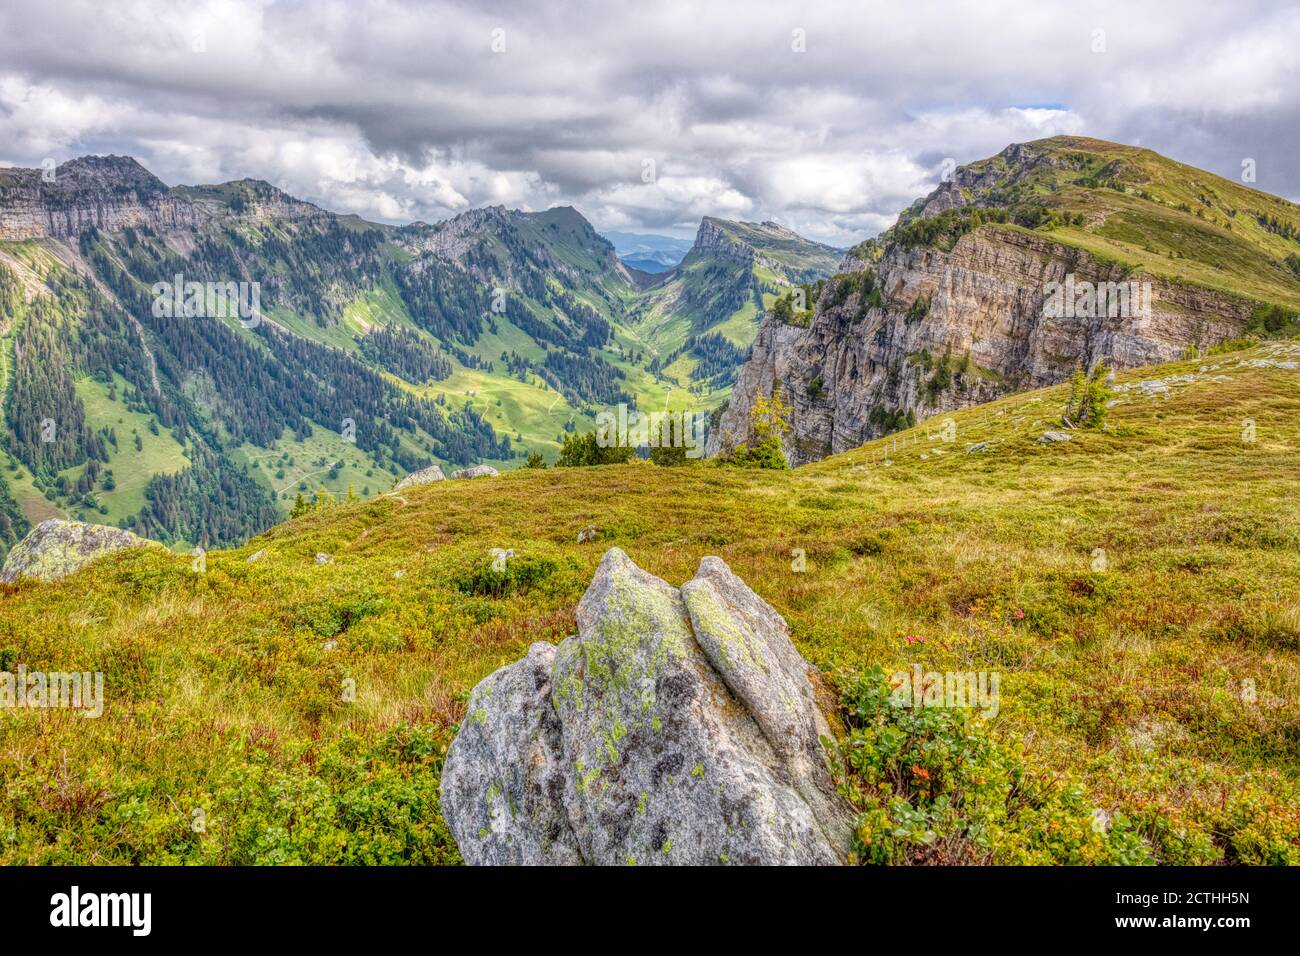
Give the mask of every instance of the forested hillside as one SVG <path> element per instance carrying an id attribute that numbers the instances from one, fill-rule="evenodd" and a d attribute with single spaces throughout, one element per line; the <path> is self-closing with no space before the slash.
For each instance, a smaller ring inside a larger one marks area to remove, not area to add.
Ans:
<path id="1" fill-rule="evenodd" d="M 734 262 L 788 262 L 794 274 L 830 270 L 828 252 L 785 231 L 708 220 L 686 270 L 660 280 L 686 290 L 691 309 L 682 341 L 645 336 L 640 317 L 664 289 L 645 290 L 579 212 L 565 206 L 536 214 L 484 207 L 434 225 L 385 226 L 326 212 L 257 180 L 170 189 L 128 157 L 73 159 L 47 183 L 37 170 L 6 170 L 0 181 L 0 332 L 4 358 L 4 468 L 0 486 L 0 551 L 37 519 L 59 515 L 118 525 L 178 546 L 235 544 L 281 518 L 297 500 L 373 496 L 425 464 L 516 466 L 532 451 L 554 458 L 566 434 L 590 428 L 598 411 L 613 405 L 696 408 L 721 402 L 766 300 L 782 289 L 749 276 L 732 296 Z M 725 245 L 712 241 L 720 230 L 733 236 Z M 196 297 L 190 283 L 214 284 Z M 728 275 L 712 293 L 711 275 Z"/>

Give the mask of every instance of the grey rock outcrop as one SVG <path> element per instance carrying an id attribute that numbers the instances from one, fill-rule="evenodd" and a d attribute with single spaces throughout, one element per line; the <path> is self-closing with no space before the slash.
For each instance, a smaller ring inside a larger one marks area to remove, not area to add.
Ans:
<path id="1" fill-rule="evenodd" d="M 475 864 L 833 864 L 843 861 L 852 835 L 851 811 L 836 794 L 820 739 L 831 731 L 815 700 L 816 671 L 798 655 L 782 618 L 716 558 L 704 558 L 696 577 L 679 590 L 639 568 L 618 548 L 608 550 L 577 611 L 578 633 L 557 646 L 535 643 L 523 659 L 498 670 L 476 686 L 441 778 L 442 811 L 466 861 Z"/>
<path id="2" fill-rule="evenodd" d="M 432 465 L 422 469 L 408 474 L 395 484 L 392 491 L 399 491 L 407 488 L 445 480 L 445 476 L 438 465 Z"/>
<path id="3" fill-rule="evenodd" d="M 452 475 L 452 479 L 473 479 L 483 477 L 493 477 L 499 474 L 498 470 L 490 466 L 484 465 L 479 465 L 468 468 L 454 471 Z"/>
<path id="4" fill-rule="evenodd" d="M 1068 432 L 1054 431 L 1045 431 L 1038 441 L 1042 444 L 1051 444 L 1068 442 L 1072 440 L 1072 436 Z"/>
<path id="5" fill-rule="evenodd" d="M 41 523 L 10 551 L 0 572 L 0 583 L 11 583 L 22 577 L 30 577 L 45 581 L 53 581 L 71 574 L 99 557 L 125 548 L 138 547 L 163 548 L 160 544 L 139 537 L 123 529 L 60 519 L 47 519 Z"/>

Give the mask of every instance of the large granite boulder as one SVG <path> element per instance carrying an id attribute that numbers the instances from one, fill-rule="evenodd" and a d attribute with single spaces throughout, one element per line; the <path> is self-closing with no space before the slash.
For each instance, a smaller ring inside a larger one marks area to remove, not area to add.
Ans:
<path id="1" fill-rule="evenodd" d="M 798 655 L 782 618 L 716 558 L 705 558 L 696 576 L 680 590 L 638 568 L 619 548 L 609 549 L 577 610 L 578 634 L 557 645 L 533 644 L 526 657 L 493 673 L 473 690 L 465 718 L 448 754 L 441 782 L 443 812 L 465 860 L 473 864 L 834 864 L 843 861 L 851 839 L 852 815 L 835 791 L 820 739 L 831 731 L 814 698 L 815 670 Z"/>
<path id="2" fill-rule="evenodd" d="M 135 547 L 163 548 L 160 544 L 139 537 L 123 529 L 60 519 L 47 519 L 41 523 L 10 551 L 0 572 L 0 582 L 9 583 L 21 577 L 32 577 L 44 581 L 52 581 L 68 575 L 101 556 L 124 548 Z"/>
<path id="3" fill-rule="evenodd" d="M 433 465 L 409 474 L 405 476 L 394 485 L 392 491 L 396 492 L 407 488 L 445 480 L 445 476 L 438 465 Z"/>

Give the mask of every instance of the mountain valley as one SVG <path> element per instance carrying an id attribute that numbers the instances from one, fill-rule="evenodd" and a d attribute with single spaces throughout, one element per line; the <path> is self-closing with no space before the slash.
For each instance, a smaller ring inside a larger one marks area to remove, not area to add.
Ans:
<path id="1" fill-rule="evenodd" d="M 79 158 L 52 170 L 0 170 L 0 345 L 8 438 L 0 481 L 0 551 L 38 520 L 59 515 L 119 525 L 179 546 L 235 544 L 288 514 L 299 499 L 370 497 L 427 464 L 518 466 L 531 453 L 553 461 L 565 436 L 591 428 L 598 411 L 621 403 L 644 408 L 715 407 L 724 401 L 765 308 L 796 283 L 831 274 L 840 254 L 775 226 L 706 220 L 682 263 L 655 275 L 629 270 L 580 214 L 568 206 L 532 213 L 487 206 L 434 225 L 389 226 L 327 212 L 257 180 L 170 189 L 132 159 L 112 156 Z M 261 294 L 259 316 L 156 314 L 157 289 L 179 283 L 255 283 Z"/>

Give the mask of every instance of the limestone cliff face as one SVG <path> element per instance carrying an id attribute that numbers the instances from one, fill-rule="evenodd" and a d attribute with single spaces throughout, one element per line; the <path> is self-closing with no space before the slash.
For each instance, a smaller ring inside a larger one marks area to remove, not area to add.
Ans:
<path id="1" fill-rule="evenodd" d="M 13 240 L 74 237 L 92 227 L 108 231 L 147 225 L 167 229 L 196 224 L 197 211 L 191 203 L 172 195 L 164 184 L 129 157 L 83 157 L 55 168 L 47 181 L 41 169 L 0 169 L 0 239 Z"/>
<path id="2" fill-rule="evenodd" d="M 765 319 L 718 428 L 711 434 L 709 450 L 713 455 L 749 438 L 749 412 L 755 397 L 778 386 L 793 409 L 786 452 L 793 465 L 849 450 L 907 421 L 991 400 L 1008 392 L 1054 384 L 1067 378 L 1078 361 L 1089 365 L 1100 359 L 1122 368 L 1177 359 L 1188 346 L 1210 346 L 1239 335 L 1249 319 L 1248 303 L 1207 289 L 1161 280 L 1141 273 L 1125 274 L 1118 265 L 1097 261 L 1082 250 L 1053 241 L 1050 234 L 988 224 L 962 236 L 948 252 L 934 247 L 890 244 L 876 263 L 850 255 L 841 265 L 841 274 L 827 282 L 807 329 L 780 324 L 771 314 Z M 1129 308 L 1125 316 L 1057 317 L 1045 306 L 1051 282 L 1065 283 L 1070 275 L 1076 283 L 1150 283 L 1150 312 Z"/>
<path id="3" fill-rule="evenodd" d="M 319 208 L 293 198 L 269 185 L 249 180 L 229 185 L 241 195 L 242 204 L 233 207 L 215 194 L 205 194 L 203 189 L 170 189 L 129 156 L 85 156 L 65 163 L 52 170 L 17 168 L 0 169 L 0 240 L 58 239 L 73 238 L 92 228 L 114 233 L 127 228 L 147 226 L 161 232 L 198 227 L 221 215 L 255 220 L 294 219 L 324 214 Z"/>
<path id="4" fill-rule="evenodd" d="M 723 223 L 711 217 L 704 217 L 697 232 L 695 242 L 691 251 L 699 256 L 707 256 L 718 259 L 736 262 L 746 267 L 752 266 L 756 258 L 756 253 L 753 247 L 734 238 L 725 231 Z"/>
<path id="5" fill-rule="evenodd" d="M 711 217 L 703 217 L 692 250 L 684 261 L 701 258 L 735 263 L 746 269 L 756 266 L 764 267 L 793 282 L 812 281 L 826 274 L 831 248 L 811 241 L 775 222 L 732 222 Z"/>

